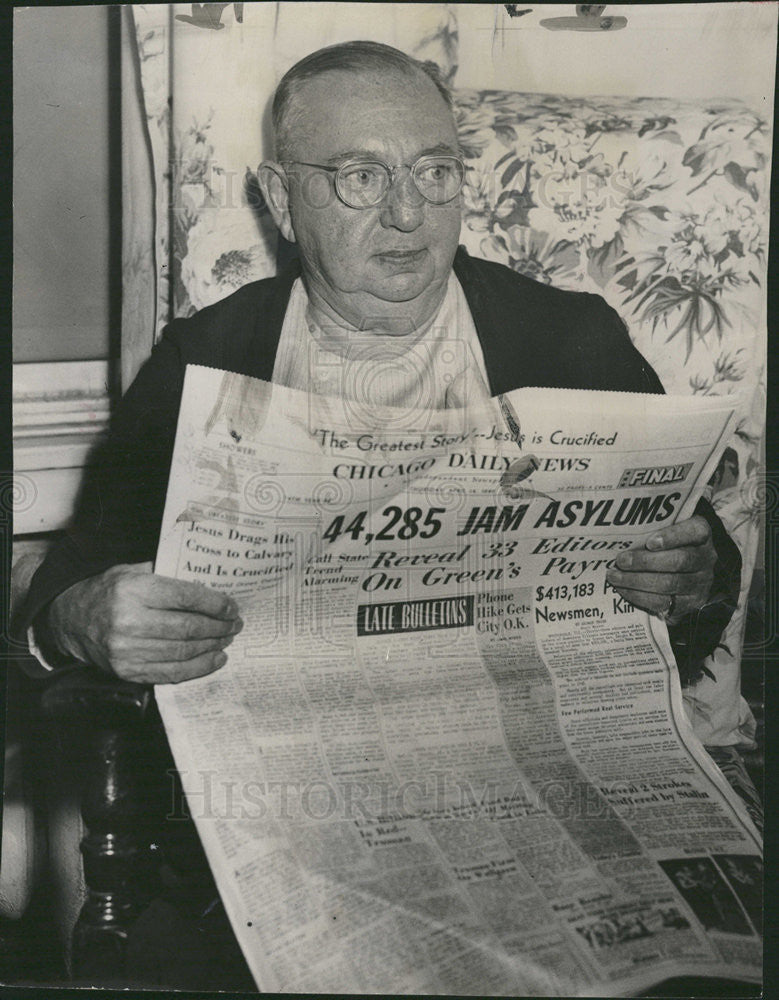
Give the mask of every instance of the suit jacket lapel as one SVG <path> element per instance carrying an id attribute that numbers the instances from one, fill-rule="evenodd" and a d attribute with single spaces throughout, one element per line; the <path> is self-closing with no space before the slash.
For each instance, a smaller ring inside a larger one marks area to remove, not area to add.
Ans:
<path id="1" fill-rule="evenodd" d="M 464 291 L 481 345 L 492 395 L 506 392 L 523 385 L 533 385 L 536 365 L 532 356 L 528 356 L 523 330 L 529 319 L 522 303 L 516 303 L 516 289 L 512 289 L 513 295 L 501 294 L 501 290 L 486 283 L 463 246 L 459 246 L 455 256 L 453 269 Z"/>
<path id="2" fill-rule="evenodd" d="M 275 360 L 284 320 L 294 282 L 302 274 L 299 259 L 295 256 L 283 269 L 271 283 L 271 290 L 255 317 L 254 336 L 249 340 L 242 370 L 254 377 L 271 382 Z"/>

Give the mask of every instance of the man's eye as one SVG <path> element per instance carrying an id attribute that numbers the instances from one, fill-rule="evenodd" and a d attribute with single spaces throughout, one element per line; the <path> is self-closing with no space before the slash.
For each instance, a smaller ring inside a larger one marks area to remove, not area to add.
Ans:
<path id="1" fill-rule="evenodd" d="M 424 181 L 433 182 L 439 182 L 444 181 L 453 176 L 454 170 L 451 164 L 447 162 L 431 163 L 425 165 L 420 172 L 420 179 Z"/>
<path id="2" fill-rule="evenodd" d="M 351 185 L 362 186 L 366 187 L 374 185 L 377 181 L 379 176 L 378 170 L 374 168 L 365 166 L 350 168 L 344 172 L 344 179 Z"/>

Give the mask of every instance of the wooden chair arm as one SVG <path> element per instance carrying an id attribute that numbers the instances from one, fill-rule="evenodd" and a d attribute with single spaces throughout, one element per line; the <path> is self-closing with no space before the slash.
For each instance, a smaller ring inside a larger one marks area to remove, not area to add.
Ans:
<path id="1" fill-rule="evenodd" d="M 72 935 L 72 973 L 77 980 L 97 982 L 119 981 L 124 977 L 127 934 L 131 924 L 158 888 L 158 851 L 157 836 L 165 811 L 165 769 L 168 764 L 167 747 L 151 687 L 119 681 L 84 665 L 59 669 L 41 691 L 40 706 L 42 717 L 54 725 L 63 738 L 77 772 L 82 820 L 86 831 L 80 843 L 87 893 Z"/>
<path id="2" fill-rule="evenodd" d="M 110 729 L 127 729 L 142 725 L 155 712 L 153 690 L 151 686 L 118 680 L 94 668 L 78 664 L 57 670 L 45 685 L 41 698 L 41 709 L 44 717 L 61 724 L 99 723 Z"/>

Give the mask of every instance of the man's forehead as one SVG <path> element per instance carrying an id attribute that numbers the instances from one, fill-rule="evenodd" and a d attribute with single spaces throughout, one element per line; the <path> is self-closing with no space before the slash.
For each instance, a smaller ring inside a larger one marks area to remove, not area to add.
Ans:
<path id="1" fill-rule="evenodd" d="M 351 150 L 385 153 L 399 145 L 432 147 L 440 145 L 456 146 L 456 131 L 451 112 L 432 80 L 424 72 L 404 74 L 390 71 L 339 71 L 323 73 L 303 83 L 294 98 L 295 109 L 290 137 L 298 155 L 310 155 L 313 146 L 331 156 Z"/>

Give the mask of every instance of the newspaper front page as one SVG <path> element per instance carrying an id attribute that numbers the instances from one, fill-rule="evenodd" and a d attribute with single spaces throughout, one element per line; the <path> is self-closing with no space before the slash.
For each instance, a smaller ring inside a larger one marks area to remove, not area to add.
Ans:
<path id="1" fill-rule="evenodd" d="M 233 928 L 262 991 L 544 995 L 629 994 L 677 974 L 713 975 L 761 981 L 761 844 L 747 811 L 693 735 L 683 711 L 677 672 L 664 623 L 630 607 L 604 580 L 617 553 L 691 513 L 734 426 L 728 400 L 523 388 L 474 409 L 431 411 L 426 426 L 409 429 L 401 412 L 305 394 L 228 372 L 188 366 L 156 570 L 231 592 L 246 622 L 221 670 L 205 678 L 157 688 L 157 699 L 187 798 Z"/>

